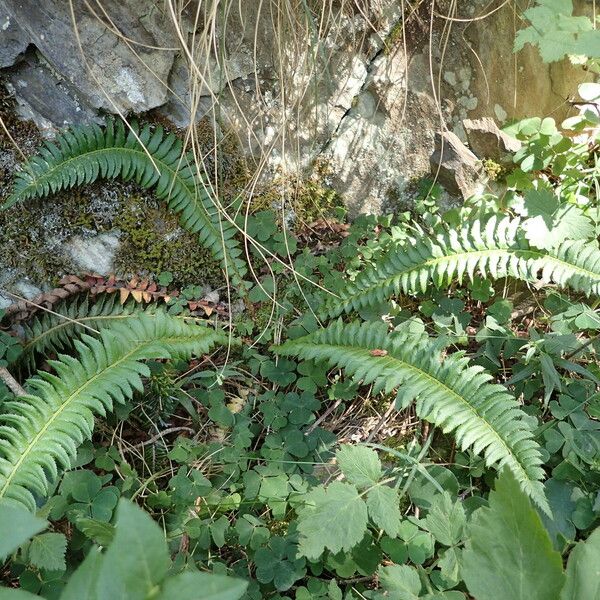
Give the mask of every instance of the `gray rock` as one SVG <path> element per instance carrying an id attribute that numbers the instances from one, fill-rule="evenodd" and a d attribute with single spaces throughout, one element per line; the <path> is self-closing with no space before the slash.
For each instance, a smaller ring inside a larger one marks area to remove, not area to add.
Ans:
<path id="1" fill-rule="evenodd" d="M 491 159 L 498 163 L 508 163 L 512 162 L 512 154 L 521 149 L 521 142 L 512 137 L 500 130 L 493 119 L 489 118 L 483 118 L 474 120 L 467 119 L 462 122 L 470 148 L 478 157 L 482 159 L 486 158 Z"/>
<path id="2" fill-rule="evenodd" d="M 0 0 L 0 14 L 8 14 L 11 22 L 16 23 L 52 68 L 56 76 L 47 78 L 46 84 L 50 89 L 58 81 L 74 90 L 91 107 L 112 112 L 143 112 L 161 105 L 167 100 L 166 82 L 176 53 L 172 50 L 176 42 L 173 32 L 166 24 L 169 20 L 153 0 L 103 0 L 101 6 L 121 35 L 116 34 L 103 21 L 104 15 L 91 13 L 88 3 L 73 2 L 77 32 L 74 32 L 69 2 L 61 0 L 22 0 L 18 1 Z M 63 111 L 50 119 L 60 126 L 64 120 Z M 50 97 L 42 114 L 52 114 L 52 97 Z"/>
<path id="3" fill-rule="evenodd" d="M 14 65 L 18 58 L 26 49 L 29 43 L 29 38 L 14 19 L 12 19 L 5 6 L 0 2 L 0 68 L 5 68 Z"/>
<path id="4" fill-rule="evenodd" d="M 95 237 L 85 238 L 81 236 L 75 236 L 67 243 L 64 249 L 65 252 L 77 267 L 83 271 L 100 275 L 109 275 L 114 270 L 114 258 L 119 245 L 119 239 L 117 235 L 113 233 L 104 233 Z"/>
<path id="5" fill-rule="evenodd" d="M 17 111 L 22 118 L 33 120 L 42 131 L 50 130 L 57 125 L 61 127 L 75 125 L 88 124 L 94 122 L 102 123 L 103 121 L 96 112 L 71 86 L 65 85 L 64 81 L 53 72 L 50 67 L 33 52 L 28 52 L 24 60 L 11 70 L 7 77 L 8 84 L 16 97 L 18 105 Z"/>
<path id="6" fill-rule="evenodd" d="M 480 162 L 477 158 L 461 141 L 454 133 L 447 131 L 441 134 L 436 134 L 435 142 L 436 148 L 430 159 L 432 173 L 449 193 L 466 199 L 483 191 L 485 183 L 485 176 Z"/>

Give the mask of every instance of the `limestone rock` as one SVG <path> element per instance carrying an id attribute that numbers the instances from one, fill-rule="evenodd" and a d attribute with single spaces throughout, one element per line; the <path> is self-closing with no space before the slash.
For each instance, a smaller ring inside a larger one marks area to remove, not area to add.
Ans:
<path id="1" fill-rule="evenodd" d="M 449 193 L 457 196 L 461 196 L 465 199 L 482 192 L 484 187 L 484 174 L 479 160 L 462 142 L 456 134 L 447 131 L 441 134 L 436 134 L 436 148 L 430 159 L 432 174 Z"/>
<path id="2" fill-rule="evenodd" d="M 4 5 L 0 2 L 0 68 L 4 68 L 12 66 L 18 58 L 27 48 L 29 41 L 27 36 L 18 24 L 11 16 Z"/>
<path id="3" fill-rule="evenodd" d="M 491 159 L 498 163 L 508 163 L 512 162 L 512 154 L 521 149 L 521 142 L 512 137 L 500 130 L 493 119 L 489 118 L 484 118 L 473 120 L 464 120 L 463 125 L 470 148 L 481 159 Z"/>
<path id="4" fill-rule="evenodd" d="M 90 12 L 88 2 L 73 1 L 78 34 L 74 32 L 69 2 L 61 0 L 22 0 L 18 1 L 0 0 L 0 14 L 8 14 L 9 22 L 18 26 L 29 44 L 33 44 L 51 68 L 43 76 L 49 90 L 58 83 L 71 89 L 90 108 L 122 113 L 146 111 L 167 102 L 167 88 L 161 82 L 166 82 L 174 59 L 175 37 L 165 25 L 167 19 L 153 0 L 104 0 L 101 7 L 114 26 L 106 24 L 104 15 Z M 50 93 L 43 111 L 53 123 L 63 125 L 65 104 L 53 115 L 53 96 Z"/>
<path id="5" fill-rule="evenodd" d="M 91 108 L 72 86 L 66 85 L 35 52 L 28 52 L 23 60 L 7 74 L 7 86 L 15 95 L 18 105 L 17 111 L 22 118 L 33 120 L 42 131 L 52 131 L 56 125 L 61 127 L 103 122 L 94 109 Z"/>
<path id="6" fill-rule="evenodd" d="M 117 234 L 111 233 L 105 233 L 95 237 L 85 238 L 81 236 L 76 236 L 69 241 L 64 248 L 65 252 L 77 267 L 83 271 L 100 275 L 109 275 L 114 269 L 114 258 L 119 245 L 119 239 Z"/>

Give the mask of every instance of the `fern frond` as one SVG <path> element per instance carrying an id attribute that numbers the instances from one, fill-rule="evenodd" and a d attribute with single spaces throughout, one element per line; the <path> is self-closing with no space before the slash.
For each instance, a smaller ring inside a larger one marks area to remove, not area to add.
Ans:
<path id="1" fill-rule="evenodd" d="M 140 306 L 133 302 L 127 302 L 122 305 L 117 294 L 104 294 L 91 301 L 87 295 L 80 300 L 69 299 L 54 306 L 51 312 L 43 312 L 35 316 L 30 323 L 23 324 L 22 329 L 23 348 L 19 360 L 20 364 L 25 364 L 29 370 L 35 367 L 35 360 L 37 355 L 47 356 L 51 354 L 60 352 L 72 346 L 73 341 L 79 334 L 89 332 L 89 328 L 97 330 L 108 323 L 124 319 L 140 312 Z"/>
<path id="2" fill-rule="evenodd" d="M 42 373 L 26 381 L 26 389 L 32 393 L 3 404 L 3 411 L 0 415 L 0 499 L 8 499 L 22 504 L 35 511 L 36 498 L 44 498 L 60 471 L 69 469 L 75 459 L 77 447 L 92 434 L 95 414 L 104 415 L 113 408 L 113 402 L 122 402 L 131 397 L 134 391 L 143 389 L 141 377 L 149 376 L 149 371 L 142 361 L 149 359 L 183 357 L 205 353 L 214 343 L 226 343 L 226 338 L 223 333 L 202 326 L 189 324 L 180 319 L 176 319 L 161 311 L 152 317 L 142 313 L 124 323 L 116 323 L 109 329 L 102 329 L 98 338 L 85 335 L 74 342 L 78 358 L 62 354 L 56 361 L 49 361 L 56 374 Z"/>
<path id="3" fill-rule="evenodd" d="M 319 312 L 323 318 L 332 317 L 384 301 L 394 294 L 419 292 L 425 292 L 431 284 L 441 287 L 455 280 L 461 282 L 466 276 L 472 281 L 476 273 L 483 277 L 495 279 L 508 276 L 527 281 L 539 279 L 547 283 L 553 282 L 563 287 L 568 287 L 588 295 L 600 293 L 600 250 L 597 243 L 582 241 L 565 241 L 553 250 L 541 250 L 531 247 L 520 233 L 520 220 L 507 218 L 499 220 L 494 217 L 484 224 L 476 221 L 457 232 L 451 231 L 430 238 L 424 237 L 412 245 L 396 245 L 386 252 L 375 266 L 365 270 L 352 282 L 339 292 L 337 298 L 329 299 Z"/>
<path id="4" fill-rule="evenodd" d="M 135 122 L 127 132 L 123 123 L 110 121 L 104 129 L 94 125 L 76 128 L 59 136 L 54 143 L 48 142 L 40 149 L 39 154 L 30 159 L 16 175 L 14 187 L 3 208 L 7 208 L 20 201 L 36 197 L 44 197 L 62 190 L 103 179 L 135 180 L 142 188 L 153 188 L 157 197 L 165 201 L 170 209 L 179 213 L 182 226 L 193 233 L 198 233 L 201 243 L 213 252 L 216 258 L 226 264 L 234 282 L 241 281 L 246 271 L 245 263 L 239 258 L 242 252 L 235 238 L 236 228 L 221 216 L 198 172 L 192 155 L 184 153 L 182 143 L 174 134 L 165 135 L 161 126 L 153 130 L 147 125 L 140 132 Z"/>
<path id="5" fill-rule="evenodd" d="M 491 376 L 480 367 L 470 365 L 469 360 L 460 353 L 451 355 L 442 360 L 433 340 L 427 336 L 414 336 L 405 332 L 388 333 L 385 323 L 344 324 L 340 319 L 328 327 L 307 336 L 286 342 L 274 350 L 279 354 L 327 362 L 333 367 L 340 367 L 356 379 L 389 391 L 403 384 L 416 400 L 416 409 L 420 417 L 438 426 L 445 432 L 453 432 L 462 450 L 471 447 L 475 453 L 483 455 L 488 466 L 495 465 L 499 470 L 506 465 L 513 472 L 523 490 L 545 511 L 549 510 L 541 482 L 544 473 L 539 448 L 523 419 L 525 415 L 519 408 L 516 401 L 503 386 L 491 383 Z M 373 356 L 372 350 L 386 351 Z"/>
<path id="6" fill-rule="evenodd" d="M 94 333 L 89 331 L 112 327 L 116 323 L 138 318 L 139 314 L 143 313 L 150 318 L 161 318 L 162 311 L 157 304 L 150 304 L 143 308 L 137 302 L 129 301 L 122 304 L 117 294 L 102 294 L 94 297 L 93 303 L 87 295 L 81 301 L 66 300 L 53 307 L 53 311 L 40 313 L 28 324 L 24 324 L 22 336 L 24 341 L 21 354 L 18 360 L 20 364 L 25 364 L 30 370 L 34 368 L 37 355 L 47 356 L 53 353 L 58 353 L 72 347 L 74 340 L 82 333 Z M 173 318 L 190 322 L 201 322 L 201 320 L 181 314 Z"/>

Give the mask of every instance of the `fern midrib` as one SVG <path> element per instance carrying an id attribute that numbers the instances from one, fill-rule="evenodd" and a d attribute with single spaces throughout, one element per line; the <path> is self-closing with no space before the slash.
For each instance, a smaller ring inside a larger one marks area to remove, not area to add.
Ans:
<path id="1" fill-rule="evenodd" d="M 181 337 L 153 339 L 142 343 L 126 354 L 117 361 L 111 363 L 105 368 L 101 370 L 79 387 L 71 394 L 67 398 L 54 413 L 44 426 L 28 444 L 19 459 L 14 465 L 4 484 L 0 490 L 0 499 L 4 496 L 12 481 L 18 472 L 22 464 L 31 453 L 39 441 L 61 414 L 67 409 L 71 402 L 88 387 L 94 383 L 100 376 L 122 364 L 133 355 L 143 350 L 144 347 L 150 346 L 158 341 L 167 344 L 181 341 Z"/>
<path id="2" fill-rule="evenodd" d="M 451 259 L 472 256 L 480 256 L 480 257 L 502 253 L 509 255 L 518 253 L 531 255 L 529 259 L 545 259 L 567 267 L 574 271 L 579 272 L 592 279 L 600 280 L 600 274 L 590 271 L 579 266 L 538 250 L 517 248 L 519 249 L 495 249 L 468 251 L 453 254 L 427 260 L 410 267 L 402 271 L 398 271 L 389 277 L 385 278 L 357 291 L 356 293 L 340 298 L 340 301 L 333 302 L 331 307 L 336 307 L 342 304 L 347 305 L 353 303 L 356 298 L 369 294 L 371 290 L 388 285 L 395 279 L 411 272 L 415 270 L 437 265 L 441 262 Z"/>
<path id="3" fill-rule="evenodd" d="M 408 369 L 427 379 L 436 385 L 442 388 L 468 408 L 469 411 L 479 419 L 485 422 L 488 428 L 506 450 L 519 470 L 528 481 L 532 481 L 525 469 L 518 460 L 513 451 L 486 418 L 478 413 L 475 409 L 468 401 L 455 391 L 444 383 L 418 367 L 395 356 L 389 354 L 386 356 L 377 358 L 377 360 L 384 360 L 394 366 L 393 360 Z M 364 350 L 366 360 L 374 358 L 368 353 L 368 349 L 329 344 L 324 344 L 316 341 L 320 347 L 325 347 L 329 348 L 333 351 L 347 352 L 350 350 L 360 351 L 362 356 Z"/>

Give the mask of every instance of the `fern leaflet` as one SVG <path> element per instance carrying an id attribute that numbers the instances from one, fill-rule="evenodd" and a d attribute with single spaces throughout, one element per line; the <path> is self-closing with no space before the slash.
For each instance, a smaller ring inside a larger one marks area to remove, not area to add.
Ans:
<path id="1" fill-rule="evenodd" d="M 69 469 L 76 455 L 77 447 L 92 434 L 95 414 L 103 415 L 112 408 L 114 402 L 122 402 L 142 387 L 141 376 L 149 376 L 149 369 L 140 361 L 158 358 L 185 357 L 206 352 L 215 343 L 227 341 L 223 333 L 205 327 L 189 324 L 159 311 L 154 317 L 141 313 L 137 317 L 101 330 L 98 338 L 84 335 L 74 343 L 79 356 L 60 355 L 58 359 L 50 362 L 56 374 L 42 373 L 26 381 L 26 389 L 32 393 L 4 403 L 0 420 L 0 500 L 7 499 L 23 504 L 30 510 L 35 510 L 37 498 L 46 497 L 50 484 L 58 478 L 59 471 Z"/>
<path id="2" fill-rule="evenodd" d="M 104 129 L 94 125 L 76 128 L 59 136 L 54 143 L 47 142 L 33 158 L 16 174 L 14 187 L 3 208 L 7 208 L 20 201 L 36 197 L 44 197 L 64 189 L 93 182 L 100 178 L 134 180 L 143 188 L 153 188 L 157 197 L 166 201 L 169 208 L 179 213 L 182 226 L 193 233 L 198 233 L 202 244 L 227 266 L 235 283 L 242 281 L 247 266 L 240 258 L 242 252 L 235 238 L 236 229 L 230 222 L 223 220 L 205 185 L 198 175 L 193 156 L 183 152 L 182 142 L 173 134 L 165 135 L 161 126 L 153 130 L 147 124 L 140 132 L 135 122 L 127 132 L 123 123 L 109 121 Z"/>
<path id="3" fill-rule="evenodd" d="M 387 251 L 375 266 L 361 272 L 357 278 L 338 293 L 339 297 L 328 300 L 319 312 L 323 318 L 332 317 L 384 301 L 391 295 L 402 293 L 425 292 L 431 284 L 441 287 L 456 279 L 461 283 L 466 275 L 472 282 L 475 273 L 495 279 L 508 276 L 527 281 L 536 280 L 539 276 L 543 282 L 550 282 L 582 292 L 588 295 L 600 293 L 600 250 L 597 244 L 584 241 L 565 241 L 553 250 L 541 250 L 531 247 L 519 232 L 520 220 L 506 218 L 499 220 L 493 217 L 484 224 L 477 220 L 457 232 L 451 231 L 429 238 L 424 238 L 411 245 L 397 245 Z"/>
<path id="4" fill-rule="evenodd" d="M 496 465 L 499 470 L 506 465 L 513 472 L 523 490 L 545 511 L 549 509 L 540 480 L 544 475 L 539 447 L 522 418 L 526 415 L 520 410 L 516 401 L 503 386 L 490 383 L 491 377 L 481 367 L 471 365 L 462 353 L 453 354 L 442 360 L 433 340 L 424 335 L 419 337 L 406 332 L 389 333 L 384 323 L 345 324 L 339 320 L 328 327 L 307 336 L 286 342 L 275 350 L 278 354 L 296 356 L 308 360 L 326 361 L 333 367 L 340 367 L 356 379 L 368 384 L 374 383 L 376 389 L 389 391 L 401 385 L 406 386 L 409 394 L 416 399 L 416 406 L 419 416 L 441 428 L 445 432 L 453 432 L 462 450 L 471 447 L 475 453 L 484 455 L 487 465 Z"/>

